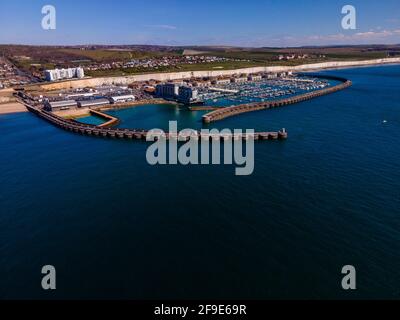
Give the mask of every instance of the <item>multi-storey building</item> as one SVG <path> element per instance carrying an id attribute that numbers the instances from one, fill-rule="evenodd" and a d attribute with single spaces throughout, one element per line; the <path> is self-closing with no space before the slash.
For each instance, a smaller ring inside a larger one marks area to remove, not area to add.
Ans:
<path id="1" fill-rule="evenodd" d="M 166 83 L 164 84 L 160 84 L 156 86 L 156 94 L 158 97 L 167 98 L 174 98 L 178 96 L 179 94 L 179 85 L 174 83 Z"/>
<path id="2" fill-rule="evenodd" d="M 178 101 L 185 104 L 189 104 L 193 103 L 198 102 L 199 99 L 197 90 L 187 86 L 180 86 L 179 89 Z"/>
<path id="3" fill-rule="evenodd" d="M 84 78 L 84 69 L 80 67 L 76 68 L 60 69 L 46 70 L 45 73 L 45 77 L 47 81 L 55 81 L 67 79 L 78 78 Z"/>

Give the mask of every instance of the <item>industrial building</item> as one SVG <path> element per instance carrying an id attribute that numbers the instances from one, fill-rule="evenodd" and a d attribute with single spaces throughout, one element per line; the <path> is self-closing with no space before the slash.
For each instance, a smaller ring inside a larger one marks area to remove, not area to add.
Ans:
<path id="1" fill-rule="evenodd" d="M 75 93 L 70 95 L 66 95 L 66 98 L 75 100 L 76 99 L 84 98 L 88 98 L 92 97 L 98 93 L 96 92 L 87 92 L 83 93 Z"/>
<path id="2" fill-rule="evenodd" d="M 103 99 L 94 99 L 90 100 L 78 101 L 78 106 L 81 108 L 87 108 L 99 106 L 109 105 L 110 103 L 111 102 L 107 99 L 101 98 Z"/>
<path id="3" fill-rule="evenodd" d="M 135 101 L 135 96 L 133 95 L 123 95 L 119 96 L 114 96 L 110 97 L 110 100 L 112 104 L 119 103 L 123 103 Z"/>
<path id="4" fill-rule="evenodd" d="M 48 101 L 45 102 L 45 110 L 50 111 L 56 111 L 73 109 L 78 107 L 78 103 L 74 100 L 65 100 L 61 101 L 56 101 L 52 102 Z"/>
<path id="5" fill-rule="evenodd" d="M 55 81 L 67 79 L 78 78 L 84 78 L 84 69 L 80 67 L 76 68 L 60 69 L 46 70 L 45 73 L 45 77 L 47 81 Z"/>

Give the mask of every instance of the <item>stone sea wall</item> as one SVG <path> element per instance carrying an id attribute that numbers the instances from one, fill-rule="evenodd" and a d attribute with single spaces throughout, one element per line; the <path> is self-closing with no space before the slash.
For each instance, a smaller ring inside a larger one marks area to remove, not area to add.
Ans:
<path id="1" fill-rule="evenodd" d="M 264 72 L 307 71 L 336 68 L 351 67 L 374 65 L 394 63 L 400 63 L 400 58 L 388 58 L 384 59 L 378 59 L 362 61 L 325 62 L 325 63 L 310 64 L 295 66 L 284 66 L 258 67 L 230 70 L 197 71 L 189 72 L 160 73 L 137 75 L 117 77 L 111 77 L 91 78 L 78 80 L 74 80 L 42 84 L 41 87 L 44 90 L 56 90 L 77 88 L 116 84 L 125 85 L 135 82 L 153 80 L 164 81 L 186 79 L 194 77 L 207 77 L 230 76 L 236 74 L 244 73 L 246 74 Z"/>

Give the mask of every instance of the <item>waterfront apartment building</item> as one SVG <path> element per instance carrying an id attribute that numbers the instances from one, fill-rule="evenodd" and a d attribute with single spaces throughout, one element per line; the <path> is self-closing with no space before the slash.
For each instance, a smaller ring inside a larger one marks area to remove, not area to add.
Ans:
<path id="1" fill-rule="evenodd" d="M 276 73 L 269 73 L 265 75 L 265 78 L 268 79 L 274 79 L 278 77 L 278 74 Z"/>
<path id="2" fill-rule="evenodd" d="M 84 73 L 84 69 L 80 67 L 76 68 L 58 69 L 46 70 L 45 73 L 45 77 L 47 81 L 57 81 L 66 79 L 79 78 L 84 78 L 85 74 Z"/>
<path id="3" fill-rule="evenodd" d="M 160 84 L 156 86 L 156 94 L 158 97 L 167 98 L 176 98 L 179 94 L 179 85 L 175 83 L 166 83 L 164 84 Z"/>
<path id="4" fill-rule="evenodd" d="M 236 78 L 232 78 L 231 81 L 233 83 L 243 83 L 248 81 L 248 78 L 246 77 L 240 77 Z"/>
<path id="5" fill-rule="evenodd" d="M 262 76 L 260 75 L 250 75 L 248 78 L 249 81 L 258 81 L 262 80 Z"/>
<path id="6" fill-rule="evenodd" d="M 213 80 L 212 83 L 212 84 L 217 85 L 222 85 L 229 84 L 231 83 L 231 79 L 215 79 L 217 80 Z"/>
<path id="7" fill-rule="evenodd" d="M 194 83 L 193 81 L 193 86 L 198 87 L 204 88 L 205 87 L 209 87 L 211 85 L 211 81 L 195 81 Z"/>
<path id="8" fill-rule="evenodd" d="M 190 104 L 198 101 L 199 99 L 197 90 L 187 86 L 182 86 L 180 87 L 179 88 L 178 101 L 185 104 Z"/>

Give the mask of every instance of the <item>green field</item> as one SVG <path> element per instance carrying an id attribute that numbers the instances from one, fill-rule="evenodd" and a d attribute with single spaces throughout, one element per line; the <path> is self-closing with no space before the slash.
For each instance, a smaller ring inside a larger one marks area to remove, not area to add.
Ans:
<path id="1" fill-rule="evenodd" d="M 161 56 L 166 56 L 175 54 L 173 53 L 149 52 L 135 51 L 102 50 L 91 50 L 69 49 L 60 49 L 60 52 L 64 53 L 69 56 L 74 56 L 78 59 L 86 59 L 90 60 L 94 62 L 104 62 L 123 61 L 121 62 L 129 61 L 133 59 L 140 59 L 151 58 Z"/>
<path id="2" fill-rule="evenodd" d="M 400 46 L 353 46 L 290 48 L 247 48 L 225 47 L 178 47 L 136 46 L 112 47 L 100 46 L 78 48 L 74 47 L 29 46 L 17 45 L 0 45 L 0 56 L 3 55 L 15 63 L 17 67 L 24 71 L 39 74 L 43 74 L 44 69 L 51 69 L 57 67 L 64 67 L 83 66 L 98 63 L 127 62 L 133 59 L 141 59 L 170 56 L 182 56 L 184 51 L 197 53 L 208 56 L 214 56 L 247 61 L 231 61 L 195 64 L 184 64 L 166 67 L 118 69 L 94 71 L 87 71 L 86 74 L 93 77 L 131 75 L 147 73 L 214 70 L 228 70 L 259 66 L 292 66 L 330 61 L 342 61 L 365 60 L 383 58 L 390 56 L 400 56 Z M 290 60 L 278 60 L 278 55 L 288 55 L 291 54 L 308 54 L 309 58 Z"/>
<path id="3" fill-rule="evenodd" d="M 196 71 L 213 70 L 232 70 L 236 69 L 253 67 L 257 66 L 261 66 L 262 64 L 256 62 L 234 61 L 226 61 L 228 62 L 209 63 L 205 63 L 192 65 L 188 64 L 181 64 L 176 66 L 155 68 L 151 69 L 145 68 L 139 68 L 119 69 L 109 70 L 87 71 L 86 75 L 94 77 L 117 76 L 131 75 L 151 73 L 172 72 Z"/>
<path id="4" fill-rule="evenodd" d="M 106 76 L 118 76 L 160 72 L 198 71 L 209 70 L 229 70 L 260 66 L 293 66 L 331 61 L 344 61 L 365 60 L 383 58 L 387 57 L 387 52 L 378 50 L 367 51 L 359 49 L 350 48 L 310 49 L 297 49 L 234 49 L 218 50 L 202 51 L 202 55 L 215 56 L 232 59 L 245 60 L 249 61 L 232 61 L 212 63 L 196 64 L 184 64 L 176 66 L 150 69 L 140 68 L 123 69 L 95 71 L 88 71 L 87 75 L 95 77 Z M 277 60 L 277 55 L 297 53 L 309 54 L 311 57 L 306 59 L 284 60 L 281 61 Z M 325 55 L 325 57 L 320 57 L 320 55 Z"/>
<path id="5" fill-rule="evenodd" d="M 387 51 L 379 50 L 357 50 L 353 48 L 332 48 L 328 49 L 314 48 L 294 48 L 292 49 L 261 49 L 245 50 L 233 49 L 221 51 L 214 51 L 208 52 L 208 54 L 222 57 L 240 59 L 247 59 L 256 62 L 264 63 L 273 61 L 275 65 L 280 62 L 275 60 L 278 55 L 299 54 L 308 54 L 311 56 L 325 55 L 325 58 L 311 58 L 306 60 L 330 61 L 335 60 L 362 60 L 383 58 L 387 57 Z"/>

